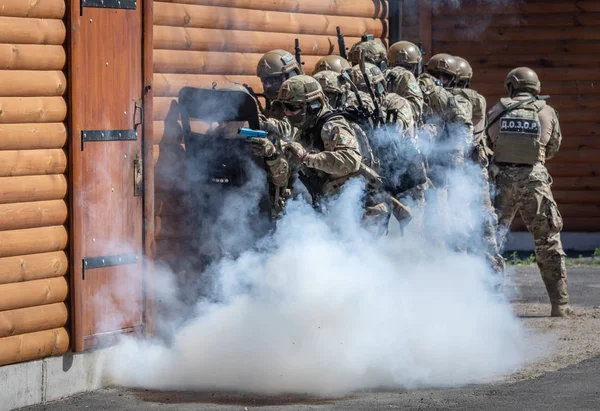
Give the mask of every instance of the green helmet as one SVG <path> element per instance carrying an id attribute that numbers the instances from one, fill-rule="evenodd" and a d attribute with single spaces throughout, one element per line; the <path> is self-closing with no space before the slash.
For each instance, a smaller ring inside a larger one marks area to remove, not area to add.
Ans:
<path id="1" fill-rule="evenodd" d="M 411 68 L 420 64 L 423 60 L 422 55 L 418 47 L 413 43 L 406 41 L 400 41 L 393 44 L 388 51 L 388 60 L 391 67 L 400 66 L 407 68 Z"/>
<path id="2" fill-rule="evenodd" d="M 278 100 L 284 105 L 284 113 L 292 125 L 302 128 L 315 122 L 321 112 L 326 105 L 324 93 L 318 81 L 311 77 L 306 75 L 299 75 L 286 80 L 282 85 L 278 94 Z"/>
<path id="3" fill-rule="evenodd" d="M 427 64 L 427 72 L 441 80 L 445 87 L 450 87 L 454 86 L 460 73 L 458 61 L 453 56 L 446 53 L 440 53 L 431 57 Z"/>
<path id="4" fill-rule="evenodd" d="M 284 50 L 277 49 L 267 52 L 262 56 L 257 65 L 257 77 L 261 78 L 265 93 L 269 99 L 274 100 L 277 96 L 278 89 L 284 81 L 289 78 L 297 75 L 302 74 L 302 70 L 292 54 Z"/>
<path id="5" fill-rule="evenodd" d="M 525 91 L 530 92 L 535 95 L 538 95 L 541 91 L 541 83 L 535 71 L 527 67 L 521 67 L 513 69 L 509 72 L 504 81 L 505 88 L 511 96 L 520 91 Z"/>
<path id="6" fill-rule="evenodd" d="M 366 62 L 376 65 L 381 71 L 387 70 L 388 66 L 387 50 L 384 44 L 377 40 L 366 40 L 354 44 L 348 54 L 350 60 L 353 66 L 358 65 L 360 61 L 360 50 L 362 50 Z"/>
<path id="7" fill-rule="evenodd" d="M 327 55 L 318 60 L 319 61 L 315 64 L 314 73 L 317 73 L 328 70 L 329 71 L 333 71 L 339 73 L 351 69 L 351 67 L 348 61 L 340 56 L 336 55 Z"/>
<path id="8" fill-rule="evenodd" d="M 376 65 L 369 63 L 365 63 L 365 71 L 373 89 L 376 95 L 380 96 L 384 94 L 386 89 L 386 82 L 385 77 L 381 70 Z M 368 92 L 364 77 L 359 65 L 357 65 L 352 68 L 351 74 L 351 78 L 358 88 L 360 90 L 364 92 Z"/>
<path id="9" fill-rule="evenodd" d="M 340 107 L 345 104 L 347 97 L 347 88 L 340 80 L 340 74 L 337 72 L 329 70 L 321 71 L 313 75 L 313 78 L 318 81 L 330 105 L 335 108 Z"/>

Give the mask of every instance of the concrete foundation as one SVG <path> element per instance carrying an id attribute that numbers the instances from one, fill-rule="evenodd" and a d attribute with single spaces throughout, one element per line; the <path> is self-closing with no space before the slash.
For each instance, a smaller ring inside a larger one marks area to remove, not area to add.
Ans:
<path id="1" fill-rule="evenodd" d="M 0 380 L 2 388 L 0 392 L 0 411 L 7 411 L 30 405 L 37 404 L 70 396 L 75 394 L 98 389 L 106 385 L 102 378 L 102 365 L 105 359 L 111 352 L 110 348 L 78 354 L 71 354 L 0 367 Z"/>
<path id="2" fill-rule="evenodd" d="M 561 240 L 565 251 L 590 252 L 600 246 L 600 233 L 590 233 L 564 232 L 561 235 Z M 528 232 L 514 232 L 508 234 L 506 243 L 504 249 L 505 252 L 521 251 L 529 251 L 533 252 L 534 248 L 533 236 Z"/>

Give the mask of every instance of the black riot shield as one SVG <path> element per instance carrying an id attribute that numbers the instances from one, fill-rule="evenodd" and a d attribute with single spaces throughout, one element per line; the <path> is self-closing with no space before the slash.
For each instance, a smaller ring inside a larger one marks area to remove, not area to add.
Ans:
<path id="1" fill-rule="evenodd" d="M 185 87 L 180 90 L 178 97 L 186 150 L 188 159 L 203 170 L 198 170 L 194 178 L 203 178 L 202 183 L 217 184 L 223 187 L 233 187 L 243 185 L 247 180 L 246 166 L 250 160 L 261 167 L 264 166 L 263 160 L 252 157 L 248 145 L 243 138 L 227 138 L 213 135 L 209 136 L 205 134 L 192 131 L 192 120 L 201 121 L 208 124 L 228 122 L 240 122 L 247 121 L 251 129 L 259 129 L 258 107 L 255 99 L 244 89 L 233 89 L 229 88 L 217 89 L 208 89 L 189 87 Z"/>
<path id="2" fill-rule="evenodd" d="M 269 215 L 269 189 L 264 171 L 265 166 L 264 159 L 252 156 L 249 144 L 244 137 L 235 135 L 220 135 L 215 132 L 198 132 L 197 122 L 204 122 L 204 128 L 214 123 L 233 122 L 248 122 L 248 128 L 260 129 L 257 101 L 242 87 L 237 88 L 233 85 L 228 88 L 216 89 L 208 89 L 185 87 L 180 90 L 178 97 L 186 154 L 187 180 L 189 184 L 189 200 L 194 211 L 193 221 L 195 236 L 198 246 L 198 254 L 206 263 L 221 258 L 223 254 L 236 255 L 253 246 L 255 240 L 265 235 L 270 226 Z M 223 243 L 233 245 L 233 249 L 223 249 Z"/>

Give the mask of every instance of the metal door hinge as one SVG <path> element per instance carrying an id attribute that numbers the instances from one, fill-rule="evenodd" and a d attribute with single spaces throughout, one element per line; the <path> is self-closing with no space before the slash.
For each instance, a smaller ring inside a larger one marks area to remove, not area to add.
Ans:
<path id="1" fill-rule="evenodd" d="M 81 146 L 82 152 L 84 149 L 84 143 L 94 141 L 133 141 L 137 140 L 138 135 L 135 130 L 81 130 Z"/>
<path id="2" fill-rule="evenodd" d="M 134 160 L 134 196 L 141 196 L 143 192 L 143 168 L 142 159 L 137 154 Z"/>
<path id="3" fill-rule="evenodd" d="M 81 8 L 85 7 L 98 8 L 128 9 L 135 10 L 137 6 L 137 0 L 81 0 Z"/>
<path id="4" fill-rule="evenodd" d="M 137 254 L 133 253 L 131 254 L 114 255 L 106 256 L 94 257 L 86 258 L 82 259 L 82 279 L 86 280 L 85 277 L 86 270 L 102 268 L 106 267 L 122 265 L 135 264 L 138 262 L 138 258 Z"/>

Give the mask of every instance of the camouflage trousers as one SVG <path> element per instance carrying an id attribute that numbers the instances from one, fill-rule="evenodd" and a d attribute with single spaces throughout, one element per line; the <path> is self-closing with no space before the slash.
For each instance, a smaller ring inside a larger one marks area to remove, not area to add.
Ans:
<path id="1" fill-rule="evenodd" d="M 518 211 L 534 239 L 536 261 L 547 290 L 552 305 L 568 304 L 567 275 L 565 263 L 565 256 L 559 234 L 564 224 L 551 190 L 552 179 L 543 165 L 539 164 L 534 166 L 503 166 L 497 169 L 495 180 L 497 192 L 495 204 L 499 220 L 497 243 L 502 246 L 505 236 L 515 215 Z"/>
<path id="2" fill-rule="evenodd" d="M 504 259 L 500 253 L 497 238 L 498 217 L 491 199 L 489 180 L 489 176 L 486 168 L 482 167 L 481 172 L 483 178 L 481 182 L 480 193 L 480 204 L 475 205 L 479 207 L 477 214 L 480 218 L 481 227 L 473 227 L 473 231 L 480 234 L 481 243 L 474 246 L 472 251 L 476 254 L 482 255 L 486 260 L 494 272 L 500 276 L 503 276 L 505 267 Z"/>

